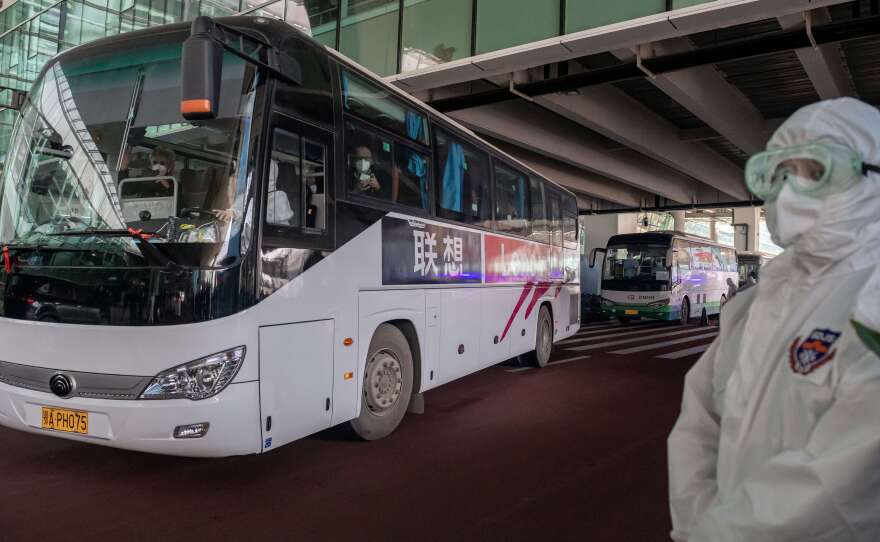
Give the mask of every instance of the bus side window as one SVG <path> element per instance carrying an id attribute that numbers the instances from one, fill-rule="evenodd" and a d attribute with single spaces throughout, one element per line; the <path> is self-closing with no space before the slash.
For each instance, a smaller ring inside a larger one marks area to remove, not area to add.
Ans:
<path id="1" fill-rule="evenodd" d="M 551 243 L 555 246 L 562 246 L 563 235 L 562 226 L 562 216 L 561 211 L 560 198 L 558 194 L 554 192 L 550 192 L 548 197 L 549 203 L 549 217 L 551 237 Z"/>
<path id="2" fill-rule="evenodd" d="M 534 177 L 530 177 L 530 195 L 531 207 L 532 239 L 540 242 L 549 243 L 549 238 L 546 217 L 546 211 L 544 198 L 543 181 Z"/>
<path id="3" fill-rule="evenodd" d="M 275 226 L 300 229 L 305 232 L 323 232 L 326 228 L 326 182 L 325 178 L 326 156 L 326 147 L 322 144 L 280 128 L 276 128 L 273 133 L 273 142 L 266 189 L 266 223 Z"/>
<path id="4" fill-rule="evenodd" d="M 690 272 L 691 262 L 689 247 L 686 243 L 676 241 L 676 247 L 678 248 L 677 257 L 678 270 L 680 278 L 682 278 Z"/>
<path id="5" fill-rule="evenodd" d="M 577 204 L 575 199 L 566 194 L 563 197 L 563 232 L 564 242 L 567 248 L 573 249 L 577 248 Z"/>
<path id="6" fill-rule="evenodd" d="M 300 135 L 276 128 L 273 137 L 273 145 L 267 183 L 266 214 L 266 222 L 273 225 L 297 227 L 302 227 L 302 215 L 299 203 L 302 190 L 301 167 L 301 140 Z"/>
<path id="7" fill-rule="evenodd" d="M 358 116 L 383 128 L 423 144 L 428 144 L 427 119 L 423 114 L 407 107 L 391 96 L 390 92 L 344 69 L 341 73 L 343 100 L 343 107 L 346 112 Z"/>
<path id="8" fill-rule="evenodd" d="M 460 141 L 439 128 L 436 131 L 436 176 L 438 187 L 438 216 L 467 223 L 489 227 L 491 223 L 492 213 L 489 161 L 488 155 Z"/>
<path id="9" fill-rule="evenodd" d="M 528 216 L 530 208 L 528 203 L 529 197 L 528 181 L 526 176 L 519 172 L 495 161 L 495 224 L 497 231 L 525 236 L 529 234 Z"/>

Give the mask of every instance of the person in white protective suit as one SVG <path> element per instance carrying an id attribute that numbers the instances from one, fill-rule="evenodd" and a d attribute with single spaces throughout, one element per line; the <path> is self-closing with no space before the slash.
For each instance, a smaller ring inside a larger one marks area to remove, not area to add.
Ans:
<path id="1" fill-rule="evenodd" d="M 869 340 L 880 322 L 880 111 L 857 100 L 845 98 L 820 102 L 800 109 L 777 130 L 764 151 L 753 156 L 746 165 L 746 180 L 750 190 L 765 201 L 768 226 L 774 242 L 786 250 L 761 270 L 761 281 L 727 302 L 722 312 L 719 336 L 686 376 L 681 414 L 668 440 L 672 539 L 691 542 L 880 541 L 880 348 L 875 351 Z"/>

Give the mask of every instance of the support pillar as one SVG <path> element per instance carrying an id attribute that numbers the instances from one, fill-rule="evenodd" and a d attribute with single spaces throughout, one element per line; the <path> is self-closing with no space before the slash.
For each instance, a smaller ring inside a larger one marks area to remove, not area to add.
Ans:
<path id="1" fill-rule="evenodd" d="M 733 222 L 735 230 L 734 237 L 735 248 L 737 251 L 754 252 L 759 252 L 760 207 L 741 207 L 733 209 Z M 740 231 L 745 228 L 745 232 Z"/>
<path id="2" fill-rule="evenodd" d="M 673 217 L 674 224 L 673 229 L 679 232 L 685 232 L 685 211 L 672 211 L 671 213 Z"/>

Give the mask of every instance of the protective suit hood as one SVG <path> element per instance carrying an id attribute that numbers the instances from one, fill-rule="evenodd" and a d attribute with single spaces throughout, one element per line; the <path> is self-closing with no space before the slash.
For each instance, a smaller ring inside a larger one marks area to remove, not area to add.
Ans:
<path id="1" fill-rule="evenodd" d="M 800 216 L 795 213 L 786 214 L 784 209 L 786 192 L 781 195 L 779 206 L 768 204 L 768 223 L 772 220 L 809 221 L 809 226 L 781 256 L 768 267 L 768 271 L 805 277 L 825 273 L 852 270 L 877 261 L 880 245 L 880 175 L 871 172 L 852 188 L 844 192 L 815 201 L 815 205 L 801 205 Z M 851 148 L 867 163 L 880 164 L 880 110 L 850 97 L 817 102 L 798 110 L 778 128 L 768 143 L 768 149 L 794 146 L 817 141 L 833 142 Z"/>

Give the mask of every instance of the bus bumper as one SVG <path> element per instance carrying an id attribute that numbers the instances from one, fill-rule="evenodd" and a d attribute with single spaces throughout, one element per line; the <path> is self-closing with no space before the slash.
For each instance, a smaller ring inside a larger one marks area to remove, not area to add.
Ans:
<path id="1" fill-rule="evenodd" d="M 186 399 L 164 400 L 113 400 L 80 398 L 62 399 L 50 394 L 0 383 L 0 425 L 27 432 L 136 451 L 191 457 L 218 457 L 256 453 L 260 452 L 259 382 L 232 383 L 218 395 L 201 401 L 191 401 Z M 88 434 L 70 433 L 41 428 L 42 407 L 88 412 Z M 210 423 L 207 433 L 199 438 L 174 438 L 175 426 L 201 423 Z"/>
<path id="2" fill-rule="evenodd" d="M 633 306 L 617 305 L 609 307 L 607 306 L 602 307 L 601 312 L 602 316 L 612 318 L 618 317 L 627 318 L 645 318 L 666 321 L 673 321 L 679 319 L 679 309 L 666 306 L 657 308 L 642 306 Z"/>

